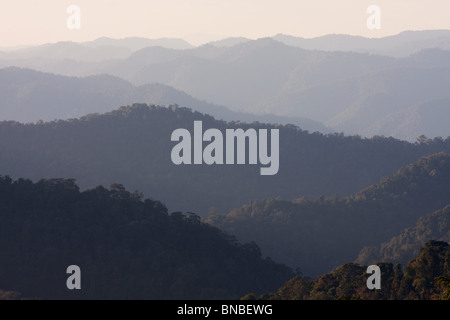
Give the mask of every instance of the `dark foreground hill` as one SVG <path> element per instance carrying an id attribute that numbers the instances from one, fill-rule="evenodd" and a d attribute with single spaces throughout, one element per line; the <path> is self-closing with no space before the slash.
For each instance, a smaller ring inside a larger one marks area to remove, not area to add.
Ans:
<path id="1" fill-rule="evenodd" d="M 210 116 L 182 108 L 169 108 L 136 104 L 101 115 L 91 115 L 71 120 L 32 124 L 22 124 L 15 122 L 0 122 L 0 173 L 16 178 L 26 177 L 36 181 L 42 178 L 75 178 L 82 189 L 92 188 L 98 185 L 108 185 L 119 181 L 128 189 L 142 191 L 145 196 L 151 196 L 169 205 L 171 211 L 192 211 L 204 217 L 213 206 L 220 212 L 226 212 L 252 200 L 272 198 L 279 196 L 286 200 L 304 196 L 313 197 L 339 195 L 346 196 L 379 181 L 381 177 L 393 174 L 399 168 L 415 161 L 421 156 L 442 151 L 450 153 L 450 140 L 437 139 L 414 144 L 389 138 L 376 137 L 367 140 L 356 136 L 312 134 L 291 125 L 269 125 L 258 123 L 251 124 L 219 121 Z M 176 143 L 171 141 L 171 134 L 175 129 L 184 128 L 192 133 L 195 120 L 203 121 L 203 130 L 214 127 L 224 133 L 226 129 L 279 129 L 279 172 L 274 176 L 260 176 L 260 165 L 176 165 L 172 163 L 171 152 Z"/>
<path id="2" fill-rule="evenodd" d="M 307 280 L 297 277 L 292 279 L 274 293 L 260 297 L 264 299 L 285 300 L 332 300 L 341 299 L 386 300 L 390 299 L 399 300 L 450 300 L 450 247 L 447 242 L 429 241 L 411 261 L 403 269 L 400 264 L 382 263 L 377 264 L 381 270 L 381 288 L 377 290 L 369 290 L 365 284 L 369 276 L 366 272 L 367 267 L 352 263 L 346 263 L 329 274 L 322 275 L 316 280 Z M 246 298 L 255 297 L 255 295 L 247 295 Z"/>
<path id="3" fill-rule="evenodd" d="M 262 201 L 254 201 L 225 215 L 211 214 L 206 221 L 234 235 L 242 241 L 254 241 L 260 245 L 263 253 L 268 254 L 276 260 L 300 269 L 305 275 L 314 276 L 328 272 L 345 262 L 354 261 L 363 246 L 378 246 L 396 236 L 404 229 L 413 226 L 420 217 L 450 204 L 450 155 L 442 153 L 422 158 L 413 164 L 404 167 L 392 176 L 382 179 L 379 183 L 348 197 L 319 198 L 313 201 L 303 198 L 292 201 L 273 199 Z M 448 228 L 441 231 L 444 235 L 448 230 Z"/>
<path id="4" fill-rule="evenodd" d="M 117 183 L 109 189 L 100 186 L 81 193 L 72 180 L 57 179 L 41 181 L 37 183 L 22 179 L 14 181 L 8 177 L 0 177 L 0 285 L 6 298 L 20 297 L 15 292 L 21 292 L 23 296 L 48 299 L 229 299 L 249 292 L 273 290 L 294 275 L 290 269 L 269 259 L 262 259 L 257 244 L 242 244 L 212 226 L 202 223 L 197 215 L 191 213 L 185 214 L 177 212 L 169 214 L 165 206 L 158 201 L 142 200 L 140 193 L 130 193 Z M 66 288 L 67 266 L 76 265 L 81 268 L 81 290 L 70 291 Z"/>

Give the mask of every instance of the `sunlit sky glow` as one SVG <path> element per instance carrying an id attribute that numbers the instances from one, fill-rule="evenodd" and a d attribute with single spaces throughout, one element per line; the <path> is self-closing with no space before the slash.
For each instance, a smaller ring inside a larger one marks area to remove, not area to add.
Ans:
<path id="1" fill-rule="evenodd" d="M 0 0 L 0 47 L 6 47 L 64 41 L 89 41 L 104 36 L 115 38 L 134 36 L 150 38 L 183 38 L 195 45 L 210 41 L 232 36 L 241 36 L 253 39 L 269 36 L 281 33 L 308 38 L 334 33 L 379 37 L 396 34 L 408 30 L 450 29 L 450 0 L 317 0 L 313 1 L 281 0 L 122 0 Z M 381 9 L 381 30 L 369 30 L 366 25 L 368 15 L 366 10 L 369 5 L 378 5 Z M 69 15 L 66 10 L 69 5 L 78 5 L 81 10 L 81 30 L 70 30 L 65 26 Z"/>

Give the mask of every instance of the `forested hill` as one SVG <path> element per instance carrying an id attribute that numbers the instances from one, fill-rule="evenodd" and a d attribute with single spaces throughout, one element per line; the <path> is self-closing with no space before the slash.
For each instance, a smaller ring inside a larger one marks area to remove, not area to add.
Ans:
<path id="1" fill-rule="evenodd" d="M 292 279 L 275 292 L 268 295 L 260 296 L 264 299 L 283 300 L 345 300 L 349 299 L 378 300 L 450 300 L 450 247 L 447 242 L 435 241 L 428 241 L 413 258 L 403 268 L 401 264 L 383 263 L 377 263 L 381 270 L 381 290 L 369 290 L 366 286 L 366 281 L 369 276 L 366 272 L 368 266 L 361 266 L 357 264 L 349 263 L 344 264 L 330 273 L 322 275 L 317 280 L 308 280 L 297 277 Z M 246 298 L 258 298 L 254 295 L 247 295 Z"/>
<path id="2" fill-rule="evenodd" d="M 423 157 L 416 162 L 401 169 L 395 174 L 382 180 L 377 184 L 348 197 L 321 197 L 315 200 L 303 198 L 292 201 L 274 199 L 262 201 L 254 201 L 225 215 L 215 214 L 209 216 L 206 221 L 233 234 L 242 241 L 254 241 L 259 244 L 264 254 L 268 254 L 276 260 L 301 270 L 305 275 L 314 276 L 328 272 L 344 262 L 354 261 L 363 246 L 378 246 L 396 236 L 403 230 L 414 225 L 418 218 L 450 204 L 450 155 L 443 153 Z"/>
<path id="3" fill-rule="evenodd" d="M 201 222 L 199 217 L 193 213 L 183 214 L 179 212 L 169 213 L 162 203 L 142 198 L 138 192 L 130 193 L 117 183 L 108 189 L 101 186 L 81 193 L 74 181 L 61 179 L 43 180 L 37 183 L 22 179 L 15 181 L 8 177 L 0 177 L 0 288 L 6 291 L 17 291 L 28 297 L 48 299 L 228 299 L 241 296 L 247 292 L 274 290 L 294 275 L 289 268 L 275 263 L 269 259 L 262 259 L 256 243 L 242 244 L 215 228 Z M 66 268 L 72 264 L 81 268 L 81 290 L 68 290 L 66 286 Z M 12 299 L 17 294 L 6 294 Z"/>
<path id="4" fill-rule="evenodd" d="M 16 178 L 26 177 L 36 181 L 42 178 L 75 178 L 82 189 L 111 184 L 120 181 L 128 189 L 142 191 L 146 197 L 151 196 L 168 204 L 171 211 L 192 211 L 204 217 L 213 206 L 220 212 L 226 212 L 252 200 L 272 198 L 279 196 L 285 199 L 292 199 L 304 196 L 314 197 L 338 195 L 345 196 L 378 182 L 381 177 L 391 175 L 401 167 L 415 161 L 421 156 L 442 151 L 450 152 L 450 139 L 423 140 L 419 143 L 413 144 L 391 138 L 375 137 L 371 139 L 363 139 L 357 136 L 346 137 L 340 134 L 326 135 L 306 132 L 297 127 L 219 121 L 209 116 L 183 108 L 169 108 L 137 104 L 100 115 L 91 115 L 71 120 L 32 124 L 22 124 L 15 122 L 0 122 L 0 173 Z M 192 132 L 194 120 L 203 120 L 203 129 L 216 128 L 223 132 L 228 128 L 270 128 L 278 128 L 280 132 L 280 168 L 277 174 L 272 176 L 260 176 L 260 165 L 174 165 L 171 160 L 171 151 L 175 143 L 170 140 L 174 129 L 185 128 Z"/>
<path id="5" fill-rule="evenodd" d="M 380 261 L 405 264 L 417 254 L 426 241 L 433 239 L 450 243 L 450 204 L 448 206 L 419 218 L 416 224 L 412 227 L 404 229 L 401 233 L 393 238 L 377 247 L 364 247 L 360 252 L 355 262 L 362 264 L 371 264 Z"/>

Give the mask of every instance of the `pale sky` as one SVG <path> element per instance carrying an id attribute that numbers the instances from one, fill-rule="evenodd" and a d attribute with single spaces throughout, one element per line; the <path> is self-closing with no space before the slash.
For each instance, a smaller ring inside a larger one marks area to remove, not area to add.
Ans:
<path id="1" fill-rule="evenodd" d="M 396 34 L 406 30 L 450 29 L 450 0 L 444 0 L 254 0 L 0 0 L 0 47 L 4 47 L 48 43 L 60 41 L 89 41 L 104 36 L 115 38 L 134 36 L 153 38 L 172 37 L 183 38 L 196 45 L 209 40 L 216 40 L 231 36 L 241 36 L 253 39 L 269 36 L 281 33 L 308 38 L 334 33 L 378 37 Z M 369 5 L 378 5 L 381 10 L 381 28 L 377 30 L 369 30 L 366 25 L 369 15 L 366 11 Z M 71 5 L 77 5 L 81 11 L 81 24 L 79 30 L 69 30 L 66 23 L 70 15 L 66 9 Z"/>

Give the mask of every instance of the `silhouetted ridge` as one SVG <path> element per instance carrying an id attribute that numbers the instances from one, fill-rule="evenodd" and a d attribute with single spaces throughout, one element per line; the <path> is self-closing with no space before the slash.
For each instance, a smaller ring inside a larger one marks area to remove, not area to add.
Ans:
<path id="1" fill-rule="evenodd" d="M 0 247 L 1 259 L 0 288 L 20 292 L 24 295 L 47 299 L 229 299 L 249 291 L 263 292 L 274 288 L 293 275 L 291 270 L 268 259 L 262 259 L 256 243 L 242 244 L 215 228 L 203 223 L 196 214 L 176 212 L 169 214 L 165 206 L 160 202 L 143 198 L 139 192 L 128 192 L 121 184 L 114 184 L 108 189 L 101 186 L 81 193 L 72 179 L 54 179 L 42 180 L 37 183 L 22 179 L 15 181 L 8 177 L 0 177 Z M 71 265 L 78 265 L 81 269 L 82 289 L 71 291 L 66 288 L 66 268 Z"/>
<path id="2" fill-rule="evenodd" d="M 301 270 L 306 276 L 314 276 L 330 271 L 346 261 L 353 261 L 363 246 L 378 246 L 397 235 L 406 228 L 412 227 L 420 217 L 450 204 L 450 154 L 440 153 L 425 157 L 399 170 L 396 174 L 382 179 L 379 183 L 351 196 L 345 197 L 334 196 L 329 198 L 321 197 L 315 200 L 309 200 L 305 197 L 292 201 L 273 199 L 261 201 L 253 201 L 224 215 L 212 214 L 205 221 L 233 234 L 242 241 L 256 240 L 264 254 L 268 254 L 276 260 Z M 444 225 L 443 234 L 447 230 Z"/>

